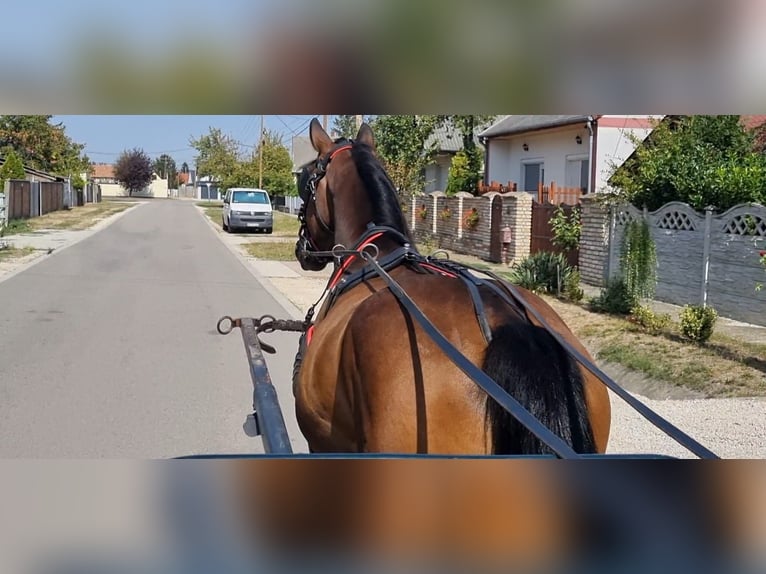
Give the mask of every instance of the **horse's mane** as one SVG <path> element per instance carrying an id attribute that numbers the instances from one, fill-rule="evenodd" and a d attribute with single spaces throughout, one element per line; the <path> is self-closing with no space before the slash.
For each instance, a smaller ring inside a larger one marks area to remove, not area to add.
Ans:
<path id="1" fill-rule="evenodd" d="M 351 152 L 359 175 L 370 199 L 373 215 L 373 221 L 376 225 L 389 226 L 402 233 L 412 242 L 412 237 L 401 209 L 395 186 L 381 164 L 370 146 L 354 141 Z"/>

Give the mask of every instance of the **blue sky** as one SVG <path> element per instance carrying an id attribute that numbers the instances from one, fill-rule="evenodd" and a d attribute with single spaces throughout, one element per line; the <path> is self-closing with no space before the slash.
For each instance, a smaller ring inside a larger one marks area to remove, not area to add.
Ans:
<path id="1" fill-rule="evenodd" d="M 189 140 L 207 134 L 211 127 L 218 128 L 243 144 L 242 152 L 257 143 L 261 116 L 213 116 L 133 115 L 117 116 L 95 115 L 61 115 L 52 117 L 54 122 L 60 122 L 65 126 L 67 135 L 73 140 L 86 146 L 85 152 L 93 163 L 113 163 L 124 149 L 142 148 L 152 159 L 166 152 L 175 159 L 178 167 L 185 161 L 193 169 L 195 151 L 189 144 Z M 315 116 L 301 115 L 264 116 L 264 129 L 280 133 L 287 148 L 291 150 L 291 139 L 293 135 L 307 135 L 309 120 Z M 332 126 L 332 115 L 328 120 L 328 127 Z"/>

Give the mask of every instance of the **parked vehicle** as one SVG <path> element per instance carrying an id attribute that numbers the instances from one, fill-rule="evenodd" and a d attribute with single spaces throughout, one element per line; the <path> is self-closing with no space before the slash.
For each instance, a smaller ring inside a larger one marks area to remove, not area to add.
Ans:
<path id="1" fill-rule="evenodd" d="M 222 228 L 226 231 L 231 233 L 239 229 L 249 229 L 262 230 L 269 234 L 273 232 L 273 209 L 270 196 L 267 191 L 255 188 L 231 188 L 226 190 L 223 201 Z"/>

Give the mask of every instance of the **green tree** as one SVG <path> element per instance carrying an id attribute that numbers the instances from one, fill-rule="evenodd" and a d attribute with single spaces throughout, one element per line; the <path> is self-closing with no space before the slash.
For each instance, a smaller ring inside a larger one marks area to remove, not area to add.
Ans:
<path id="1" fill-rule="evenodd" d="M 267 190 L 270 194 L 280 196 L 297 194 L 294 177 L 292 173 L 292 162 L 289 150 L 282 144 L 280 136 L 274 132 L 265 131 L 262 143 L 264 156 L 260 157 L 260 144 L 254 151 L 251 158 L 247 161 L 238 162 L 237 166 L 230 177 L 224 179 L 224 187 L 258 187 L 261 179 L 263 188 Z M 262 164 L 262 178 L 261 175 L 261 162 Z"/>
<path id="2" fill-rule="evenodd" d="M 24 165 L 63 176 L 70 176 L 86 172 L 90 167 L 90 162 L 87 156 L 83 154 L 84 146 L 73 141 L 66 135 L 63 124 L 51 124 L 51 115 L 0 115 L 0 154 L 12 149 L 19 155 Z"/>
<path id="3" fill-rule="evenodd" d="M 643 143 L 636 136 L 630 136 L 636 146 L 636 153 L 615 171 L 609 183 L 619 190 L 619 197 L 639 207 L 645 206 L 653 211 L 671 200 L 684 202 L 699 210 L 712 205 L 721 211 L 743 202 L 764 202 L 766 198 L 766 155 L 754 151 L 755 136 L 741 125 L 739 115 L 700 116 L 670 116 L 654 124 L 652 132 Z"/>
<path id="4" fill-rule="evenodd" d="M 477 195 L 477 184 L 481 177 L 481 172 L 483 164 L 483 152 L 476 144 L 476 132 L 493 121 L 496 116 L 490 115 L 442 115 L 437 117 L 438 125 L 449 127 L 457 131 L 462 139 L 462 150 L 466 159 L 465 166 L 461 181 L 462 190 Z"/>
<path id="5" fill-rule="evenodd" d="M 337 135 L 334 137 L 338 137 L 352 139 L 356 136 L 358 129 L 356 122 L 356 115 L 339 115 L 334 118 L 332 129 Z"/>
<path id="6" fill-rule="evenodd" d="M 233 138 L 225 134 L 219 128 L 210 128 L 209 133 L 196 139 L 190 139 L 190 145 L 198 152 L 195 158 L 198 177 L 210 176 L 215 180 L 223 182 L 237 170 L 239 162 L 239 145 Z"/>
<path id="7" fill-rule="evenodd" d="M 168 185 L 172 188 L 177 187 L 177 169 L 175 160 L 167 154 L 162 154 L 153 161 L 153 170 L 162 178 L 168 180 Z"/>
<path id="8" fill-rule="evenodd" d="M 129 191 L 129 195 L 132 197 L 133 192 L 137 192 L 142 190 L 148 186 L 152 180 L 153 171 L 151 159 L 148 156 L 142 149 L 136 148 L 130 151 L 123 151 L 116 163 L 114 170 L 115 178 L 123 187 Z"/>
<path id="9" fill-rule="evenodd" d="M 426 147 L 426 142 L 433 132 L 437 123 L 436 116 L 420 115 L 382 115 L 369 122 L 375 134 L 377 153 L 382 160 L 396 188 L 401 200 L 406 200 L 412 195 L 423 191 L 425 167 L 429 164 L 436 150 L 434 145 Z"/>
<path id="10" fill-rule="evenodd" d="M 12 149 L 5 154 L 5 160 L 0 170 L 0 192 L 3 189 L 6 181 L 12 179 L 24 179 L 26 175 L 22 161 L 18 154 Z"/>
<path id="11" fill-rule="evenodd" d="M 471 170 L 468 157 L 465 151 L 461 150 L 453 156 L 449 169 L 448 182 L 446 192 L 449 196 L 461 191 L 469 191 L 473 189 L 470 187 L 471 175 Z"/>
<path id="12" fill-rule="evenodd" d="M 78 190 L 83 190 L 85 186 L 85 181 L 81 175 L 76 174 L 71 176 L 70 183 L 73 189 Z"/>

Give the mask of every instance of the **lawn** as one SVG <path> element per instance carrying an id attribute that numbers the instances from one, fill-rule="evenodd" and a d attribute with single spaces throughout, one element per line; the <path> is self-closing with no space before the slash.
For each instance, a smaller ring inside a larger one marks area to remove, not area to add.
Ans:
<path id="1" fill-rule="evenodd" d="M 248 254 L 256 259 L 274 261 L 295 261 L 295 241 L 291 242 L 254 242 L 243 245 Z"/>
<path id="2" fill-rule="evenodd" d="M 3 248 L 3 244 L 0 240 L 0 262 L 8 261 L 24 257 L 36 251 L 32 248 L 28 247 L 21 248 L 9 247 Z"/>
<path id="3" fill-rule="evenodd" d="M 84 230 L 90 228 L 100 220 L 129 208 L 135 204 L 131 202 L 111 202 L 105 201 L 100 203 L 88 204 L 66 210 L 55 211 L 38 217 L 20 220 L 12 220 L 4 230 L 4 235 L 27 233 L 45 229 L 68 230 Z"/>
<path id="4" fill-rule="evenodd" d="M 577 337 L 593 351 L 598 359 L 620 365 L 667 384 L 686 388 L 699 392 L 708 397 L 731 397 L 766 396 L 766 344 L 747 343 L 716 333 L 706 344 L 698 345 L 684 340 L 678 333 L 678 325 L 672 324 L 658 335 L 650 335 L 623 318 L 591 312 L 583 306 L 561 301 L 551 297 L 544 297 L 562 318 Z"/>

